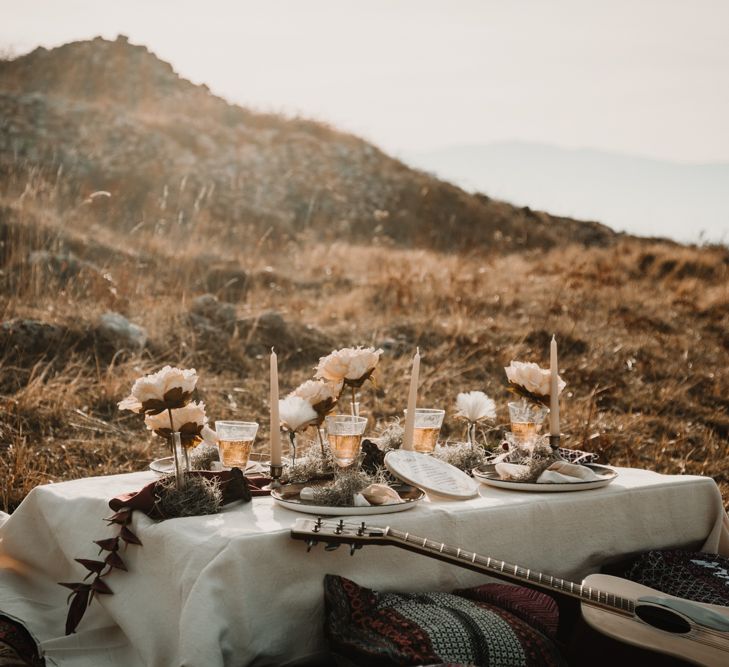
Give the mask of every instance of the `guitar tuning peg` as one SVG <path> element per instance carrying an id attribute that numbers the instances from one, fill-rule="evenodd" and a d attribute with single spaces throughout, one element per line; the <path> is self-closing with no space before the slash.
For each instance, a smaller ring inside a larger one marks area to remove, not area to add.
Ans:
<path id="1" fill-rule="evenodd" d="M 335 531 L 336 534 L 340 534 L 343 532 L 344 526 L 344 520 L 340 518 L 339 524 L 336 526 Z"/>
<path id="2" fill-rule="evenodd" d="M 366 525 L 364 521 L 362 521 L 360 526 L 357 531 L 357 535 L 361 536 L 365 534 L 364 533 L 366 529 Z"/>
<path id="3" fill-rule="evenodd" d="M 362 544 L 352 543 L 350 545 L 350 556 L 353 556 L 356 550 L 358 550 L 362 548 Z"/>
<path id="4" fill-rule="evenodd" d="M 316 540 L 312 538 L 306 540 L 307 548 L 307 552 L 310 552 L 312 548 L 318 544 L 318 540 Z"/>
<path id="5" fill-rule="evenodd" d="M 330 543 L 325 546 L 325 550 L 328 551 L 333 551 L 338 549 L 341 545 L 338 543 Z"/>
<path id="6" fill-rule="evenodd" d="M 317 528 L 321 528 L 322 524 L 322 518 L 320 517 L 318 517 L 316 522 L 316 526 Z"/>

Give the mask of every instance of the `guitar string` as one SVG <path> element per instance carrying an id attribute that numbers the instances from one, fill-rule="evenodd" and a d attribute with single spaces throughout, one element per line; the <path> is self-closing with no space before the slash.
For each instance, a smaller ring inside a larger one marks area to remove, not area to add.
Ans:
<path id="1" fill-rule="evenodd" d="M 470 554 L 454 547 L 440 543 L 438 552 L 443 553 L 445 547 L 447 557 L 451 556 L 458 561 L 470 561 L 476 564 L 475 558 L 481 561 L 480 565 L 487 570 L 503 573 L 520 580 L 524 580 L 571 595 L 583 601 L 595 603 L 603 608 L 611 609 L 624 614 L 634 614 L 634 600 L 589 587 L 549 575 L 538 572 L 532 574 L 541 575 L 544 579 L 549 577 L 549 582 L 531 577 L 523 573 L 532 571 L 520 566 L 495 559 L 487 558 L 474 552 Z M 428 547 L 427 542 L 437 542 L 392 529 L 388 531 L 392 537 L 434 552 L 436 547 Z M 495 565 L 482 562 L 494 560 Z M 613 596 L 613 603 L 610 602 L 609 596 Z M 575 587 L 579 588 L 579 592 L 575 593 Z M 589 591 L 586 596 L 583 591 Z"/>

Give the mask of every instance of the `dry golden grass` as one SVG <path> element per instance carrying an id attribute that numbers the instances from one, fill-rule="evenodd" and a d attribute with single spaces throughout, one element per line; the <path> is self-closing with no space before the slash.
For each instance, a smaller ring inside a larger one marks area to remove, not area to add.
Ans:
<path id="1" fill-rule="evenodd" d="M 201 376 L 199 390 L 211 418 L 253 418 L 261 422 L 258 444 L 267 442 L 267 357 L 249 348 L 255 330 L 239 328 L 211 341 L 188 323 L 189 307 L 209 266 L 225 262 L 249 272 L 249 289 L 235 307 L 239 319 L 277 309 L 288 323 L 311 325 L 330 338 L 332 345 L 373 344 L 387 347 L 375 385 L 363 389 L 363 408 L 382 424 L 400 414 L 405 402 L 411 353 L 418 344 L 423 355 L 421 402 L 452 412 L 457 392 L 480 388 L 497 399 L 500 425 L 507 421 L 503 368 L 513 358 L 547 363 L 547 339 L 556 332 L 561 344 L 561 367 L 569 386 L 563 402 L 564 429 L 571 445 L 600 453 L 603 461 L 667 472 L 713 475 L 729 502 L 729 254 L 725 248 L 689 248 L 661 242 L 625 238 L 608 247 L 586 249 L 578 245 L 502 256 L 479 250 L 459 255 L 381 245 L 326 244 L 309 237 L 289 241 L 253 234 L 238 246 L 218 234 L 219 225 L 202 213 L 195 226 L 145 224 L 125 235 L 104 223 L 115 211 L 104 202 L 59 209 L 52 186 L 30 180 L 21 195 L 7 193 L 0 202 L 0 228 L 5 236 L 1 259 L 0 311 L 3 321 L 24 317 L 58 324 L 70 332 L 60 346 L 42 352 L 4 348 L 0 365 L 0 506 L 11 511 L 36 484 L 83 476 L 142 469 L 165 450 L 135 416 L 117 412 L 116 402 L 125 396 L 135 378 L 166 363 L 197 367 Z M 109 353 L 86 335 L 101 312 L 117 310 L 148 330 L 150 343 L 143 353 Z M 71 251 L 100 269 L 61 278 L 27 262 L 29 252 L 41 249 Z M 310 350 L 279 349 L 282 393 L 310 376 L 318 355 Z M 443 434 L 458 438 L 462 427 L 447 417 Z"/>

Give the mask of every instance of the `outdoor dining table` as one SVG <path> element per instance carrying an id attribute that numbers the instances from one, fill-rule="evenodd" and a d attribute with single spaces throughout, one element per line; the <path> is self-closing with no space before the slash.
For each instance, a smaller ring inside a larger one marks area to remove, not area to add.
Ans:
<path id="1" fill-rule="evenodd" d="M 49 484 L 35 488 L 11 516 L 0 514 L 0 611 L 24 621 L 41 646 L 49 665 L 73 666 L 278 665 L 325 649 L 323 575 L 336 573 L 376 590 L 443 591 L 484 583 L 485 575 L 389 546 L 366 547 L 352 557 L 346 547 L 330 553 L 319 546 L 307 554 L 306 543 L 290 539 L 291 525 L 302 515 L 277 505 L 271 497 L 256 497 L 249 503 L 232 503 L 219 514 L 157 521 L 135 511 L 132 527 L 143 546 L 131 545 L 121 553 L 129 571 L 116 570 L 104 578 L 114 594 L 95 597 L 74 635 L 64 636 L 67 591 L 56 582 L 80 581 L 86 571 L 73 558 L 95 558 L 98 552 L 92 541 L 117 534 L 102 520 L 110 514 L 108 499 L 123 492 L 136 490 L 155 479 L 154 473 L 142 472 Z M 729 524 L 716 483 L 708 477 L 664 475 L 644 470 L 617 468 L 619 475 L 611 485 L 600 489 L 562 493 L 517 492 L 480 485 L 478 496 L 464 502 L 428 497 L 406 512 L 364 518 L 369 524 L 394 527 L 577 582 L 606 562 L 649 549 L 680 547 L 729 555 Z"/>

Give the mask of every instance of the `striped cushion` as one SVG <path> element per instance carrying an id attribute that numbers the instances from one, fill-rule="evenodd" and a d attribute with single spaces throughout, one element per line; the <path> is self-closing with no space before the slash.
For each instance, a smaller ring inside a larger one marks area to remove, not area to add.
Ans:
<path id="1" fill-rule="evenodd" d="M 623 576 L 628 579 L 671 595 L 699 602 L 725 606 L 729 606 L 729 558 L 715 554 L 677 550 L 651 551 L 640 555 L 626 567 Z"/>
<path id="2" fill-rule="evenodd" d="M 325 599 L 327 612 L 325 630 L 333 651 L 348 657 L 360 665 L 415 665 L 452 664 L 514 667 L 563 664 L 561 656 L 548 636 L 556 630 L 558 615 L 556 604 L 549 596 L 520 587 L 497 584 L 490 584 L 454 593 L 380 593 L 364 588 L 345 578 L 327 575 L 325 579 Z"/>
<path id="3" fill-rule="evenodd" d="M 35 641 L 22 624 L 0 613 L 0 667 L 42 667 L 46 663 L 39 654 Z"/>

